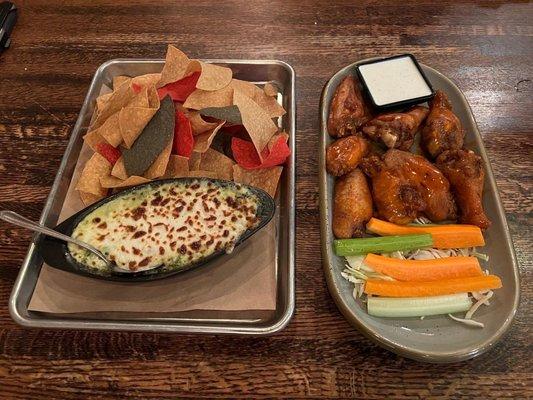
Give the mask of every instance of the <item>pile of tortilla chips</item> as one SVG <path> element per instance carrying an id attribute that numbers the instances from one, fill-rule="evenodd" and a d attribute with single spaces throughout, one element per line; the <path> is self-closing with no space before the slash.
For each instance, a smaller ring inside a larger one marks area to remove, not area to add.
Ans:
<path id="1" fill-rule="evenodd" d="M 287 134 L 279 131 L 274 120 L 286 113 L 277 100 L 277 89 L 270 83 L 261 88 L 249 82 L 234 79 L 231 69 L 190 59 L 177 48 L 169 45 L 162 72 L 134 77 L 118 76 L 113 79 L 113 91 L 97 98 L 95 111 L 89 131 L 84 137 L 85 143 L 95 152 L 84 167 L 76 187 L 84 204 L 88 205 L 108 195 L 111 191 L 147 182 L 151 180 L 176 177 L 204 177 L 231 180 L 262 188 L 274 197 L 283 165 L 290 153 Z"/>

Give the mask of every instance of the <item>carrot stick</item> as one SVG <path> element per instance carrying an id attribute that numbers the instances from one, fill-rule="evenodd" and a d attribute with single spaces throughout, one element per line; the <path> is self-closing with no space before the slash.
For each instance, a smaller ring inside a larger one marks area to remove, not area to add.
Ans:
<path id="1" fill-rule="evenodd" d="M 460 248 L 484 246 L 485 243 L 481 229 L 477 226 L 471 225 L 455 224 L 408 226 L 397 225 L 392 223 L 374 218 L 371 218 L 367 225 L 367 230 L 380 236 L 399 235 L 427 233 L 431 234 L 433 239 L 435 248 Z"/>
<path id="2" fill-rule="evenodd" d="M 375 295 L 391 297 L 419 297 L 434 296 L 476 291 L 480 291 L 500 288 L 502 285 L 499 277 L 492 275 L 486 275 L 479 277 L 475 277 L 448 279 L 428 282 L 409 282 L 376 280 L 366 280 L 364 292 L 369 295 Z"/>
<path id="3" fill-rule="evenodd" d="M 476 257 L 466 257 L 462 256 L 441 258 L 428 260 L 405 260 L 386 257 L 374 254 L 367 254 L 363 262 L 376 271 L 400 281 L 433 281 L 465 277 L 484 276 Z"/>

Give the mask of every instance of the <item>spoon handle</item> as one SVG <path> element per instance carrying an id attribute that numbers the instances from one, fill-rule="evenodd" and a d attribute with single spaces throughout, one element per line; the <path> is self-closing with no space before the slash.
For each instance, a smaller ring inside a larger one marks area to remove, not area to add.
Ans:
<path id="1" fill-rule="evenodd" d="M 95 254 L 96 255 L 108 264 L 109 262 L 101 252 L 92 246 L 84 242 L 61 233 L 30 220 L 12 211 L 6 210 L 2 210 L 0 213 L 0 219 L 12 224 L 34 231 L 68 242 L 73 243 Z"/>

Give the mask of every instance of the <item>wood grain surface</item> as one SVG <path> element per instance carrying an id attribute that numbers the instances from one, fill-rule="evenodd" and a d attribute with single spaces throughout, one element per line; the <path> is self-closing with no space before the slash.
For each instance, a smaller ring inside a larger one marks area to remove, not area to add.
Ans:
<path id="1" fill-rule="evenodd" d="M 127 398 L 244 397 L 388 398 L 409 399 L 435 398 L 524 399 L 533 397 L 531 310 L 529 299 L 533 294 L 532 260 L 533 92 L 533 26 L 533 5 L 527 2 L 379 1 L 330 2 L 322 1 L 126 1 L 33 0 L 16 2 L 21 12 L 10 49 L 0 56 L 0 206 L 38 219 L 93 73 L 102 62 L 115 57 L 163 57 L 167 43 L 174 43 L 194 57 L 280 59 L 293 65 L 297 74 L 297 313 L 288 327 L 277 335 L 264 338 L 68 331 L 28 330 L 13 324 L 8 312 L 8 299 L 30 239 L 29 232 L 0 223 L 0 398 L 34 399 Z M 401 358 L 369 342 L 342 318 L 328 294 L 320 263 L 317 167 L 318 109 L 320 91 L 328 78 L 340 68 L 360 58 L 409 52 L 454 80 L 467 96 L 482 132 L 501 193 L 521 269 L 522 301 L 514 324 L 503 340 L 487 353 L 472 361 L 444 366 L 427 365 Z"/>

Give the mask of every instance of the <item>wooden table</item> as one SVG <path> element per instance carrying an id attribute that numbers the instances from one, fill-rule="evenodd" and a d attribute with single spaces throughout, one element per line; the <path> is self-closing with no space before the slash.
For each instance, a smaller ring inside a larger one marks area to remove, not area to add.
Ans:
<path id="1" fill-rule="evenodd" d="M 30 238 L 29 232 L 2 224 L 0 234 L 0 398 L 48 398 L 77 399 L 85 397 L 144 398 L 213 397 L 348 397 L 417 399 L 422 398 L 532 398 L 531 307 L 527 299 L 533 295 L 531 229 L 533 206 L 531 192 L 533 167 L 532 34 L 533 6 L 524 2 L 485 2 L 464 4 L 447 1 L 364 1 L 334 5 L 324 1 L 196 1 L 111 1 L 105 2 L 33 0 L 19 1 L 20 19 L 13 35 L 12 48 L 0 56 L 0 206 L 38 219 L 93 73 L 102 62 L 115 57 L 163 57 L 167 43 L 174 43 L 193 56 L 208 58 L 233 58 L 282 59 L 293 65 L 297 73 L 298 115 L 297 152 L 297 312 L 287 329 L 269 338 L 249 338 L 128 333 L 28 330 L 13 324 L 6 305 Z M 521 270 L 522 303 L 512 329 L 490 352 L 468 362 L 443 366 L 425 365 L 399 357 L 369 342 L 342 318 L 329 296 L 320 264 L 317 166 L 318 108 L 320 91 L 328 78 L 340 68 L 360 58 L 408 52 L 454 79 L 467 96 L 483 134 L 507 214 Z"/>

